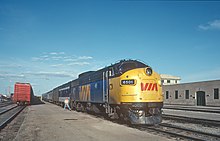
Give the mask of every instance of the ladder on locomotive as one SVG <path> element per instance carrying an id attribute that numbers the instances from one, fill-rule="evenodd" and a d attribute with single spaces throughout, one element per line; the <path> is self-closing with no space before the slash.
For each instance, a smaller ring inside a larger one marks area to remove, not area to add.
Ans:
<path id="1" fill-rule="evenodd" d="M 108 115 L 109 114 L 111 113 L 111 109 L 109 103 L 109 74 L 108 70 L 104 72 L 103 73 L 103 100 L 105 104 L 105 111 Z"/>

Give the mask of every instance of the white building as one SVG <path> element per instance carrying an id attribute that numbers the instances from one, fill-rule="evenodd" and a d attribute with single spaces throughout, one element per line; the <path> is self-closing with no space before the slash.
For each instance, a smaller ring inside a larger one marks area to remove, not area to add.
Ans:
<path id="1" fill-rule="evenodd" d="M 179 84 L 181 79 L 180 77 L 176 76 L 169 75 L 165 74 L 160 74 L 161 80 L 162 85 L 168 85 Z"/>

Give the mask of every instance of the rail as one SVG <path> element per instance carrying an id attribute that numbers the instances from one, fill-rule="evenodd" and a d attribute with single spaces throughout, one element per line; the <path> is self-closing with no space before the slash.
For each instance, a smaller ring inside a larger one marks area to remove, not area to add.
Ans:
<path id="1" fill-rule="evenodd" d="M 199 108 L 194 107 L 190 108 L 191 107 L 165 107 L 167 106 L 163 107 L 163 109 L 170 109 L 177 110 L 192 111 L 202 112 L 215 113 L 220 113 L 220 110 L 219 109 L 205 108 L 197 107 Z"/>
<path id="2" fill-rule="evenodd" d="M 0 108 L 3 107 L 5 107 L 12 104 L 14 103 L 11 101 L 6 101 L 2 102 L 1 100 L 0 104 Z"/>
<path id="3" fill-rule="evenodd" d="M 194 123 L 205 124 L 214 126 L 218 126 L 216 127 L 220 126 L 220 121 L 216 120 L 201 119 L 200 118 L 186 117 L 173 115 L 169 115 L 163 114 L 162 117 L 163 119 L 167 119 L 178 120 L 188 122 Z"/>
<path id="4" fill-rule="evenodd" d="M 160 132 L 173 136 L 178 139 L 180 138 L 189 140 L 202 141 L 212 140 L 213 141 L 219 141 L 220 139 L 220 135 L 208 133 L 195 130 L 185 128 L 176 126 L 169 124 L 163 123 L 156 126 L 154 126 L 146 127 L 146 129 L 154 130 L 155 131 Z"/>
<path id="5" fill-rule="evenodd" d="M 8 110 L 5 112 L 1 114 L 0 123 L 0 131 L 10 122 L 26 107 L 24 106 L 17 106 L 13 108 L 12 108 L 9 110 Z"/>
<path id="6" fill-rule="evenodd" d="M 1 115 L 17 107 L 17 105 L 14 105 L 14 106 L 4 109 L 0 111 L 0 115 Z M 1 106 L 1 108 L 2 108 L 2 107 Z"/>

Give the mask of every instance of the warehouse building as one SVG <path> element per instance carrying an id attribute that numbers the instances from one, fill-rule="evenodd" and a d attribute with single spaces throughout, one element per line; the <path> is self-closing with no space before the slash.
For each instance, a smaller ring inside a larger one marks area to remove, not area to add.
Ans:
<path id="1" fill-rule="evenodd" d="M 164 102 L 165 106 L 167 104 L 189 105 L 198 106 L 220 106 L 219 90 L 220 88 L 220 80 L 213 80 L 211 81 L 196 82 L 190 83 L 177 84 L 169 85 L 163 85 Z"/>

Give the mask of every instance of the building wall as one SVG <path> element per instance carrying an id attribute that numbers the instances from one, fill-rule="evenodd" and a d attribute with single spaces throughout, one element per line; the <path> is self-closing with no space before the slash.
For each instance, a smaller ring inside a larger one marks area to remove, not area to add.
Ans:
<path id="1" fill-rule="evenodd" d="M 191 105 L 198 105 L 197 100 L 197 93 L 201 91 L 205 92 L 205 105 L 208 106 L 220 106 L 220 100 L 218 95 L 218 99 L 214 99 L 214 89 L 218 88 L 218 94 L 219 96 L 220 84 L 220 80 L 215 80 L 213 81 L 209 81 L 190 83 L 181 84 L 169 85 L 164 85 L 163 88 L 164 100 L 164 104 L 172 104 Z M 189 90 L 189 99 L 186 99 L 185 94 L 186 96 L 186 90 Z M 166 91 L 170 92 L 169 93 L 169 97 L 170 98 L 166 99 Z M 175 98 L 175 91 L 178 91 L 178 99 Z"/>

